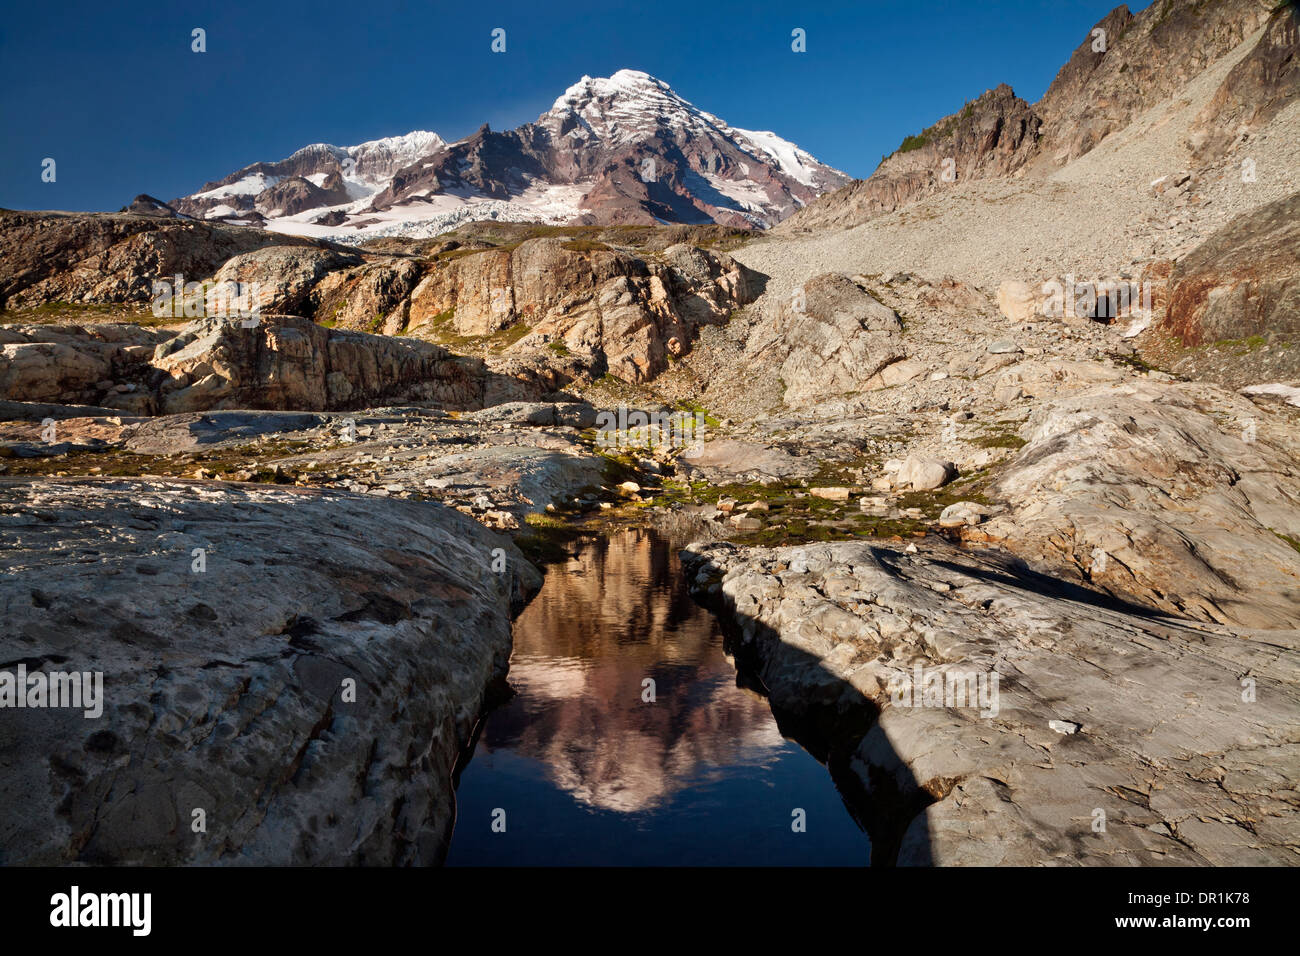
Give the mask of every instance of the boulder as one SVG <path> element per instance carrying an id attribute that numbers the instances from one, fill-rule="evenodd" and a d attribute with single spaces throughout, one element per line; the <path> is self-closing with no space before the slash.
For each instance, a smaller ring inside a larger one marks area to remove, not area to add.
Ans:
<path id="1" fill-rule="evenodd" d="M 900 464 L 895 477 L 896 487 L 918 491 L 933 490 L 943 486 L 956 477 L 957 473 L 954 463 L 936 458 L 920 456 L 910 456 Z"/>
<path id="2" fill-rule="evenodd" d="M 296 315 L 313 313 L 310 303 L 317 283 L 328 273 L 341 268 L 360 265 L 363 261 L 359 255 L 328 248 L 273 246 L 233 257 L 220 268 L 213 277 L 215 283 L 235 283 L 252 286 L 257 292 L 257 301 L 263 313 Z"/>
<path id="3" fill-rule="evenodd" d="M 786 387 L 782 400 L 790 407 L 806 406 L 880 385 L 872 380 L 878 372 L 905 357 L 901 339 L 902 325 L 896 314 L 848 277 L 831 272 L 809 278 L 792 298 L 779 306 L 776 316 L 751 336 L 747 349 L 754 356 L 781 363 L 779 374 Z"/>
<path id="4" fill-rule="evenodd" d="M 1159 326 L 1180 338 L 1187 346 L 1277 332 L 1300 333 L 1300 192 L 1239 215 L 1176 264 L 1171 275 L 1168 308 Z"/>
<path id="5" fill-rule="evenodd" d="M 454 816 L 452 769 L 475 724 L 488 683 L 505 671 L 511 644 L 510 617 L 541 579 L 510 543 L 456 512 L 438 505 L 265 486 L 153 481 L 10 482 L 0 501 L 0 553 L 13 572 L 0 581 L 0 606 L 5 607 L 4 660 L 26 662 L 28 672 L 75 671 L 103 675 L 99 715 L 68 707 L 3 710 L 6 771 L 0 775 L 0 843 L 8 865 L 429 865 L 443 859 Z M 494 548 L 505 550 L 505 571 L 493 571 Z M 191 829 L 201 810 L 206 833 Z"/>
<path id="6" fill-rule="evenodd" d="M 1022 323 L 1032 321 L 1036 311 L 1036 299 L 1033 291 L 1025 282 L 1016 280 L 1007 280 L 1000 285 L 997 294 L 997 305 L 1002 315 L 1013 322 Z"/>

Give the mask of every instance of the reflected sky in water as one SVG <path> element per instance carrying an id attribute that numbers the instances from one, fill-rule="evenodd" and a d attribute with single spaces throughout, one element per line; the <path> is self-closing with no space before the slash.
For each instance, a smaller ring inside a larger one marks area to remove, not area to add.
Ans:
<path id="1" fill-rule="evenodd" d="M 780 732 L 764 698 L 739 686 L 715 618 L 688 597 L 675 546 L 651 531 L 628 531 L 580 544 L 574 559 L 549 568 L 543 588 L 516 622 L 509 680 L 517 695 L 488 716 L 472 758 L 459 779 L 457 821 L 447 865 L 612 864 L 671 865 L 868 865 L 870 842 L 847 812 L 826 768 Z M 806 833 L 791 831 L 793 809 L 806 810 Z M 492 814 L 497 807 L 506 811 L 506 832 L 492 832 Z M 655 680 L 656 701 L 642 701 L 644 679 Z"/>

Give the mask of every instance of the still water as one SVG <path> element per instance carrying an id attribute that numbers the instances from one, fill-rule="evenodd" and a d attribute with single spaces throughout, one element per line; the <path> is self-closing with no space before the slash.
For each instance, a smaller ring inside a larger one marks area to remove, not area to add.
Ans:
<path id="1" fill-rule="evenodd" d="M 447 865 L 869 865 L 870 841 L 848 812 L 826 768 L 800 746 L 782 736 L 764 697 L 740 685 L 715 618 L 689 598 L 674 544 L 652 531 L 624 531 L 579 542 L 570 561 L 548 567 L 544 586 L 514 624 L 514 648 L 508 679 L 515 696 L 489 714 L 459 782 L 457 819 Z M 803 810 L 804 832 L 795 832 L 796 810 Z M 654 680 L 654 701 L 647 701 L 646 679 Z"/>

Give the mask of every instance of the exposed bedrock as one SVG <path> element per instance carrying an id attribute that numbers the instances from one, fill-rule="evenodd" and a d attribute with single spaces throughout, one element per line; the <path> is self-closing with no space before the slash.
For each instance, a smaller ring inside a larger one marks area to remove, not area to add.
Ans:
<path id="1" fill-rule="evenodd" d="M 913 551 L 855 542 L 770 549 L 747 549 L 728 544 L 693 545 L 684 555 L 694 590 L 731 622 L 742 648 L 753 654 L 774 706 L 842 731 L 836 745 L 859 784 L 879 863 L 961 865 L 1297 864 L 1300 860 L 1300 814 L 1293 773 L 1300 762 L 1300 633 L 1236 629 L 1176 619 L 1035 573 L 1008 555 L 927 543 Z"/>
<path id="2" fill-rule="evenodd" d="M 509 655 L 511 616 L 541 579 L 511 544 L 451 508 L 342 493 L 206 482 L 69 480 L 7 481 L 0 497 L 0 552 L 10 572 L 0 583 L 4 625 L 0 672 L 102 672 L 102 715 L 88 718 L 81 707 L 4 709 L 0 727 L 0 860 L 6 864 L 424 864 L 440 861 L 453 817 L 452 767 L 478 716 L 486 685 L 504 670 Z"/>

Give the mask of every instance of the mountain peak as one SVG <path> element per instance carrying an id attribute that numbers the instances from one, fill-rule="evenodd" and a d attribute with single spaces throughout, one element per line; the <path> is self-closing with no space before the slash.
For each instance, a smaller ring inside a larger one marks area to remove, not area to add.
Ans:
<path id="1" fill-rule="evenodd" d="M 174 203 L 186 215 L 256 224 L 280 231 L 319 236 L 432 235 L 475 217 L 552 222 L 683 222 L 766 228 L 848 178 L 775 134 L 737 129 L 679 97 L 667 83 L 641 70 L 620 69 L 608 77 L 581 76 L 535 122 L 497 133 L 485 124 L 474 134 L 449 145 L 433 132 L 418 131 L 343 148 L 316 143 L 277 163 L 257 163 Z"/>

